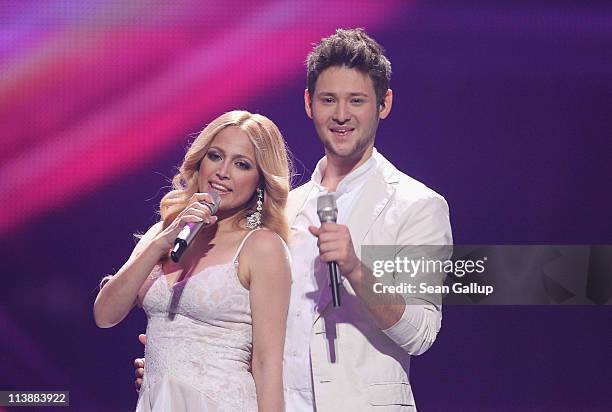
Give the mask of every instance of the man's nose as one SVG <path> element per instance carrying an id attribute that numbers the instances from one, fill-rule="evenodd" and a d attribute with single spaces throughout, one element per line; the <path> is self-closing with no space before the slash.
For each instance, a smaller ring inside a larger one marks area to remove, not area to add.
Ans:
<path id="1" fill-rule="evenodd" d="M 333 120 L 339 124 L 343 124 L 349 121 L 351 117 L 350 112 L 348 106 L 344 103 L 339 102 L 336 106 L 333 115 Z"/>

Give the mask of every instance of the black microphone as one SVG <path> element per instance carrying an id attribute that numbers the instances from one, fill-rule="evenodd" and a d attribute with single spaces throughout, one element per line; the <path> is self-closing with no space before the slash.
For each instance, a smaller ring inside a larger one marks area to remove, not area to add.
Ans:
<path id="1" fill-rule="evenodd" d="M 317 202 L 317 213 L 321 223 L 330 222 L 336 223 L 338 211 L 335 198 L 333 194 L 326 194 L 318 197 Z M 338 270 L 337 262 L 328 262 L 328 267 L 330 279 L 333 305 L 335 307 L 339 307 L 341 303 L 340 300 L 340 276 Z"/>
<path id="2" fill-rule="evenodd" d="M 198 222 L 194 223 L 187 223 L 175 239 L 174 246 L 170 254 L 171 258 L 174 262 L 178 262 L 180 258 L 192 241 L 203 227 L 207 226 L 207 224 L 203 222 Z M 210 195 L 213 201 L 212 202 L 201 202 L 208 207 L 212 216 L 217 212 L 220 201 L 220 195 L 215 191 L 211 190 L 208 194 Z"/>

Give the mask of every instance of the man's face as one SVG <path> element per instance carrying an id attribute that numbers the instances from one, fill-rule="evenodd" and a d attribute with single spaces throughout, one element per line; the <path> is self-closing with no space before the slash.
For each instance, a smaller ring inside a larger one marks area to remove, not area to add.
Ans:
<path id="1" fill-rule="evenodd" d="M 312 119 L 318 135 L 325 147 L 327 155 L 348 160 L 358 160 L 362 158 L 365 152 L 373 147 L 375 137 L 379 119 L 386 117 L 390 109 L 391 97 L 390 89 L 385 97 L 385 105 L 379 109 L 373 83 L 370 76 L 357 70 L 341 66 L 334 66 L 323 71 L 318 77 L 313 96 L 305 92 L 305 105 L 308 116 Z"/>

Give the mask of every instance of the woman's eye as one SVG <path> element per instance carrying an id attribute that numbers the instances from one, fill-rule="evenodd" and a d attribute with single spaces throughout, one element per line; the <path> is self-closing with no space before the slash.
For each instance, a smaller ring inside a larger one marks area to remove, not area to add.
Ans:
<path id="1" fill-rule="evenodd" d="M 210 160 L 215 161 L 221 159 L 221 156 L 218 154 L 214 152 L 209 152 L 208 151 L 207 156 Z"/>
<path id="2" fill-rule="evenodd" d="M 250 164 L 249 164 L 246 162 L 242 161 L 238 161 L 237 163 L 236 161 L 236 166 L 241 169 L 246 170 L 250 169 Z"/>

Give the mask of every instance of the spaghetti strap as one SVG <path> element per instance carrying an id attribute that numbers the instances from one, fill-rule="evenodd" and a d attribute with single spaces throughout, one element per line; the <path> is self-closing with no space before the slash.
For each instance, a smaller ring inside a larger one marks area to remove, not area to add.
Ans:
<path id="1" fill-rule="evenodd" d="M 248 232 L 242 240 L 238 247 L 232 260 L 232 262 L 238 263 L 237 262 L 237 260 L 241 250 L 244 244 L 251 234 L 261 229 L 262 228 L 256 228 L 258 229 L 254 229 Z"/>

